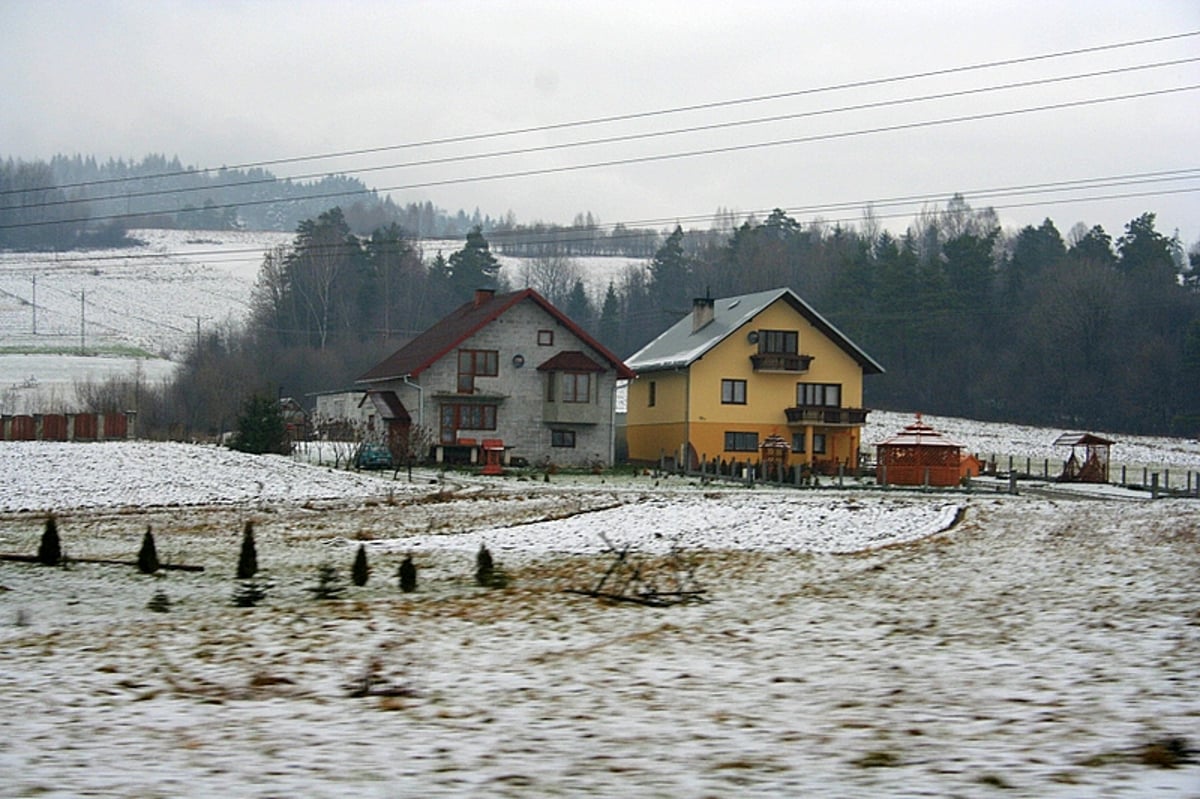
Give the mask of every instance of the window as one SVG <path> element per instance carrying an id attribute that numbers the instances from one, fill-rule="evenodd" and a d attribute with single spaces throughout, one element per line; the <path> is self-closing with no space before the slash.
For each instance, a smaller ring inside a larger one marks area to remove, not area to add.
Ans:
<path id="1" fill-rule="evenodd" d="M 458 380 L 457 389 L 459 393 L 473 393 L 475 389 L 475 377 L 484 376 L 497 376 L 499 359 L 497 350 L 460 350 L 458 354 Z"/>
<path id="2" fill-rule="evenodd" d="M 561 401 L 565 403 L 590 403 L 590 373 L 576 373 L 564 372 L 560 374 L 561 392 Z"/>
<path id="3" fill-rule="evenodd" d="M 759 334 L 759 354 L 798 354 L 798 331 L 771 330 L 761 330 Z"/>
<path id="4" fill-rule="evenodd" d="M 575 431 L 571 430 L 551 430 L 551 443 L 552 447 L 556 447 L 575 448 Z"/>
<path id="5" fill-rule="evenodd" d="M 817 406 L 822 407 L 841 407 L 840 384 L 797 383 L 797 405 L 801 407 Z"/>
<path id="6" fill-rule="evenodd" d="M 488 404 L 446 404 L 441 406 L 441 439 L 443 443 L 453 443 L 456 439 L 456 433 L 460 430 L 496 430 L 497 406 Z"/>
<path id="7" fill-rule="evenodd" d="M 734 379 L 723 379 L 721 387 L 721 400 L 723 404 L 746 404 L 746 381 Z"/>
<path id="8" fill-rule="evenodd" d="M 656 404 L 656 381 L 650 381 L 648 387 L 648 406 L 653 408 Z"/>
<path id="9" fill-rule="evenodd" d="M 725 444 L 724 449 L 728 452 L 757 452 L 758 448 L 758 435 L 754 432 L 731 432 L 727 431 L 724 435 L 725 439 Z"/>
<path id="10" fill-rule="evenodd" d="M 813 450 L 814 454 L 824 454 L 826 451 L 826 435 L 822 433 L 813 433 Z M 792 439 L 792 452 L 798 454 L 803 454 L 806 452 L 805 443 L 805 435 L 802 433 L 794 433 Z"/>
<path id="11" fill-rule="evenodd" d="M 553 346 L 554 340 L 554 330 L 543 329 L 537 331 L 537 342 L 538 346 Z"/>

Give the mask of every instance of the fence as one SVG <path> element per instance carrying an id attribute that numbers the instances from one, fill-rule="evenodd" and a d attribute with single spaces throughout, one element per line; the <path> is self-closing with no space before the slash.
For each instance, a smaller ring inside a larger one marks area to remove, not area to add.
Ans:
<path id="1" fill-rule="evenodd" d="M 86 413 L 7 415 L 0 416 L 0 441 L 85 441 L 126 439 L 133 436 L 135 412 L 119 413 Z"/>
<path id="2" fill-rule="evenodd" d="M 702 479 L 752 485 L 757 483 L 788 487 L 835 487 L 910 489 L 977 492 L 983 487 L 968 477 L 956 487 L 931 486 L 928 476 L 922 486 L 890 486 L 879 476 L 875 462 L 864 459 L 851 468 L 839 463 L 834 471 L 817 472 L 793 465 L 781 466 L 760 461 L 727 461 L 701 459 L 698 468 L 691 468 L 662 453 L 659 460 L 659 470 Z M 1110 464 L 1108 485 L 1150 492 L 1154 498 L 1169 496 L 1200 498 L 1200 471 Z M 988 460 L 976 456 L 984 466 L 984 475 L 1000 482 L 991 482 L 990 489 L 1016 494 L 1021 480 L 1055 482 L 1062 473 L 1065 461 L 1056 459 L 992 455 Z"/>

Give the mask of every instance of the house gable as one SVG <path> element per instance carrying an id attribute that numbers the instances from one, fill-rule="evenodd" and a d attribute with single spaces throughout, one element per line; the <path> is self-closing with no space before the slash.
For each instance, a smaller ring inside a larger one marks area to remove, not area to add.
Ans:
<path id="1" fill-rule="evenodd" d="M 496 296 L 485 293 L 459 308 L 362 376 L 357 382 L 374 390 L 391 391 L 442 446 L 456 446 L 463 440 L 502 439 L 511 456 L 567 464 L 587 459 L 611 460 L 616 380 L 634 377 L 631 369 L 532 289 Z"/>

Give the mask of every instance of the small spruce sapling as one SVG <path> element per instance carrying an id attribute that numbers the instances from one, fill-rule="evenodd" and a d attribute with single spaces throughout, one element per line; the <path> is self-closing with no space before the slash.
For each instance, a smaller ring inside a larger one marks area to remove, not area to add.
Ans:
<path id="1" fill-rule="evenodd" d="M 356 553 L 352 568 L 352 580 L 355 586 L 362 587 L 368 582 L 370 570 L 368 564 L 365 546 L 360 543 Z"/>
<path id="2" fill-rule="evenodd" d="M 147 603 L 147 608 L 154 612 L 165 613 L 170 611 L 171 603 L 165 591 L 159 589 Z"/>
<path id="3" fill-rule="evenodd" d="M 491 582 L 494 569 L 494 562 L 491 553 L 483 543 L 481 545 L 476 557 L 476 566 L 475 577 L 478 584 L 482 586 L 488 586 Z"/>
<path id="4" fill-rule="evenodd" d="M 59 535 L 55 516 L 52 514 L 47 517 L 38 552 L 38 562 L 44 565 L 52 566 L 57 565 L 63 560 L 61 541 Z"/>
<path id="5" fill-rule="evenodd" d="M 148 526 L 143 538 L 142 544 L 138 554 L 138 558 L 137 562 L 139 571 L 144 574 L 152 574 L 159 570 L 160 565 L 156 549 L 155 541 L 150 527 Z"/>
<path id="6" fill-rule="evenodd" d="M 415 591 L 417 584 L 417 571 L 412 559 L 412 555 L 408 553 L 399 568 L 399 584 L 402 591 L 407 593 Z"/>
<path id="7" fill-rule="evenodd" d="M 508 584 L 508 577 L 504 570 L 495 564 L 490 551 L 482 544 L 478 553 L 477 552 L 475 579 L 480 586 L 492 588 L 505 588 Z"/>
<path id="8" fill-rule="evenodd" d="M 237 569 L 237 579 L 250 579 L 257 573 L 258 569 L 256 548 L 253 531 L 253 524 L 252 520 L 247 520 L 244 527 L 241 549 Z"/>
<path id="9" fill-rule="evenodd" d="M 318 585 L 307 589 L 317 600 L 331 600 L 338 599 L 344 591 L 344 586 L 339 583 L 338 577 L 335 567 L 329 564 L 322 564 L 318 570 Z"/>
<path id="10" fill-rule="evenodd" d="M 232 598 L 233 604 L 238 607 L 253 607 L 266 598 L 268 586 L 257 581 L 250 579 L 239 582 Z"/>

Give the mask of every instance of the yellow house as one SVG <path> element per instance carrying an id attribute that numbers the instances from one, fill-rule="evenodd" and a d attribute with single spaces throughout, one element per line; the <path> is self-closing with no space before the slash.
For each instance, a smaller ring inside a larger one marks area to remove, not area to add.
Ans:
<path id="1" fill-rule="evenodd" d="M 868 411 L 862 407 L 864 375 L 883 373 L 881 366 L 791 290 L 786 288 L 718 299 L 696 298 L 691 313 L 625 361 L 639 376 L 628 384 L 626 438 L 631 462 L 657 462 L 663 458 L 695 468 L 703 462 L 759 462 L 764 442 L 773 436 L 768 447 L 776 454 L 782 437 L 789 465 L 807 465 L 817 471 L 834 472 L 840 464 L 852 469 L 857 462 L 862 430 Z"/>

